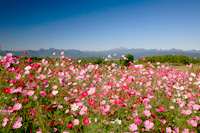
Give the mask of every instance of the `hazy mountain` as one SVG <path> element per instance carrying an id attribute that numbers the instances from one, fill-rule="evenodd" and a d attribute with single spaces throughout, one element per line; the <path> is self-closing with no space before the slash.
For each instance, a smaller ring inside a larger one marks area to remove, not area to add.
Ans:
<path id="1" fill-rule="evenodd" d="M 71 49 L 66 50 L 62 49 L 57 49 L 53 48 L 47 49 L 42 49 L 42 48 L 38 50 L 26 50 L 28 51 L 28 55 L 25 55 L 24 51 L 16 51 L 6 50 L 4 51 L 0 50 L 0 55 L 4 55 L 7 53 L 12 53 L 17 56 L 21 56 L 40 57 L 51 57 L 59 56 L 61 51 L 64 51 L 64 55 L 66 55 L 69 57 L 106 57 L 107 55 L 111 55 L 116 54 L 119 56 L 129 54 L 133 55 L 136 58 L 134 59 L 141 58 L 147 56 L 155 56 L 170 55 L 168 54 L 175 55 L 185 55 L 191 58 L 194 57 L 200 58 L 200 50 L 189 50 L 173 49 L 165 50 L 159 49 L 161 50 L 155 49 L 142 49 L 144 48 L 138 49 L 133 49 L 135 48 L 130 49 L 123 47 L 118 47 L 120 48 L 115 48 L 110 50 L 100 51 L 83 51 Z M 56 54 L 57 55 L 53 56 L 53 52 L 56 52 Z"/>

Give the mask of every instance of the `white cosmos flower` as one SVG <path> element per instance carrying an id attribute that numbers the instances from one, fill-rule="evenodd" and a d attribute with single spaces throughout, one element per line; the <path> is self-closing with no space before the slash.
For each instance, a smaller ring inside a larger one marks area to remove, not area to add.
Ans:
<path id="1" fill-rule="evenodd" d="M 196 74 L 192 73 L 190 75 L 194 77 L 196 77 Z"/>
<path id="2" fill-rule="evenodd" d="M 114 124 L 116 122 L 114 121 L 110 121 L 111 124 Z"/>
<path id="3" fill-rule="evenodd" d="M 94 120 L 96 123 L 98 119 L 96 116 Z"/>
<path id="4" fill-rule="evenodd" d="M 186 99 L 189 97 L 187 95 L 183 95 L 183 98 Z"/>
<path id="5" fill-rule="evenodd" d="M 176 99 L 172 99 L 172 102 L 175 103 L 176 101 Z"/>
<path id="6" fill-rule="evenodd" d="M 79 106 L 75 103 L 70 105 L 72 111 L 76 111 L 77 110 Z"/>
<path id="7" fill-rule="evenodd" d="M 198 81 L 194 82 L 195 85 L 199 85 L 200 83 L 200 81 Z"/>
<path id="8" fill-rule="evenodd" d="M 116 123 L 121 125 L 122 123 L 122 121 L 117 118 L 115 121 Z"/>
<path id="9" fill-rule="evenodd" d="M 23 69 L 27 71 L 31 69 L 31 66 L 27 66 Z"/>
<path id="10" fill-rule="evenodd" d="M 184 90 L 184 87 L 182 86 L 178 88 L 181 90 Z"/>
<path id="11" fill-rule="evenodd" d="M 58 92 L 57 90 L 53 90 L 52 94 L 55 96 Z"/>
<path id="12" fill-rule="evenodd" d="M 190 77 L 189 80 L 190 81 L 194 80 Z"/>

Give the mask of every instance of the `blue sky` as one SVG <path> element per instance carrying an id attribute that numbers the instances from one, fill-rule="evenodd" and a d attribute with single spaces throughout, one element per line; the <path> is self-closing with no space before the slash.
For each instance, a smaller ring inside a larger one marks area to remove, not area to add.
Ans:
<path id="1" fill-rule="evenodd" d="M 174 48 L 186 50 L 193 49 L 200 50 L 200 0 L 0 0 L 0 44 L 3 50 L 16 50 L 20 49 L 27 50 L 37 50 L 41 48 L 47 49 L 52 47 L 59 49 L 66 49 L 89 50 L 98 51 L 121 47 L 131 48 L 160 49 L 169 49 Z"/>

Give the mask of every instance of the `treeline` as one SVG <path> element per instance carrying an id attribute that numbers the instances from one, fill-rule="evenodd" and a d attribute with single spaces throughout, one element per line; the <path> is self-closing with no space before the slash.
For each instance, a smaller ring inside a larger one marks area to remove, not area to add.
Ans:
<path id="1" fill-rule="evenodd" d="M 200 62 L 200 60 L 196 58 L 189 58 L 188 56 L 182 55 L 166 55 L 162 56 L 157 56 L 145 57 L 145 60 L 139 59 L 138 60 L 138 61 L 136 62 L 140 64 L 149 62 L 154 63 L 158 62 L 162 63 L 166 63 L 167 61 L 167 63 L 178 64 L 184 64 L 184 65 L 192 63 L 195 64 L 199 64 Z"/>
<path id="2" fill-rule="evenodd" d="M 111 58 L 106 60 L 105 58 L 97 57 L 79 57 L 73 58 L 74 57 L 70 58 L 75 62 L 80 65 L 90 64 L 90 63 L 94 64 L 98 64 L 101 66 L 110 65 L 113 63 L 114 63 L 118 66 L 122 66 L 126 65 L 126 66 L 130 65 L 129 62 L 130 61 L 135 63 L 136 64 L 141 64 L 149 62 L 154 63 L 158 62 L 163 63 L 169 63 L 175 65 L 184 65 L 192 63 L 195 64 L 200 64 L 200 60 L 197 58 L 189 58 L 188 56 L 182 55 L 173 55 L 155 56 L 148 57 L 150 56 L 148 56 L 143 59 L 139 59 L 136 61 L 134 61 L 134 56 L 129 54 L 126 55 L 126 56 L 118 58 Z M 26 57 L 26 56 L 22 58 L 25 60 L 31 59 L 32 61 L 36 61 L 40 62 L 43 58 L 37 57 Z M 53 58 L 46 57 L 45 59 L 52 61 L 53 61 Z"/>

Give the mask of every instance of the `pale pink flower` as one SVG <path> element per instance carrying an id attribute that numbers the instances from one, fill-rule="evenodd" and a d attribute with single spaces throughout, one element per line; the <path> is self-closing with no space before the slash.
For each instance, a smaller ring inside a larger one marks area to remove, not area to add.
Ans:
<path id="1" fill-rule="evenodd" d="M 13 110 L 20 110 L 22 106 L 22 104 L 20 103 L 15 103 L 13 107 Z"/>
<path id="2" fill-rule="evenodd" d="M 160 62 L 155 63 L 158 65 L 160 65 Z"/>
<path id="3" fill-rule="evenodd" d="M 4 127 L 7 125 L 7 121 L 3 121 L 2 124 L 3 128 Z"/>
<path id="4" fill-rule="evenodd" d="M 42 80 L 46 78 L 46 75 L 42 74 L 38 76 L 40 77 L 39 78 Z"/>
<path id="5" fill-rule="evenodd" d="M 135 117 L 138 116 L 138 110 L 134 110 L 132 114 L 134 118 Z"/>
<path id="6" fill-rule="evenodd" d="M 183 133 L 189 133 L 189 129 L 184 129 L 185 130 L 181 132 Z"/>
<path id="7" fill-rule="evenodd" d="M 16 74 L 15 78 L 18 80 L 21 78 L 21 74 Z"/>
<path id="8" fill-rule="evenodd" d="M 193 127 L 197 127 L 197 123 L 198 124 L 195 120 L 188 120 L 187 122 L 193 126 Z"/>
<path id="9" fill-rule="evenodd" d="M 18 121 L 16 121 L 12 126 L 13 129 L 16 129 L 21 127 L 22 125 L 22 123 Z"/>
<path id="10" fill-rule="evenodd" d="M 74 119 L 73 121 L 73 125 L 78 125 L 79 124 L 79 120 L 78 119 Z"/>
<path id="11" fill-rule="evenodd" d="M 88 108 L 87 107 L 83 105 L 83 106 L 79 112 L 80 115 L 86 114 L 84 113 L 86 112 Z"/>
<path id="12" fill-rule="evenodd" d="M 164 119 L 160 119 L 160 122 L 163 124 L 167 123 L 166 122 L 166 120 Z"/>
<path id="13" fill-rule="evenodd" d="M 154 123 L 148 120 L 147 119 L 144 123 L 144 125 L 147 130 L 155 128 L 154 127 Z"/>
<path id="14" fill-rule="evenodd" d="M 28 89 L 27 94 L 29 97 L 33 95 L 34 93 L 34 91 L 33 90 L 29 90 Z"/>
<path id="15" fill-rule="evenodd" d="M 57 52 L 53 52 L 53 55 L 57 54 L 55 53 Z"/>
<path id="16" fill-rule="evenodd" d="M 143 113 L 145 116 L 149 117 L 151 114 L 152 113 L 148 110 L 144 110 Z"/>
<path id="17" fill-rule="evenodd" d="M 24 72 L 24 75 L 26 75 L 30 74 L 30 70 L 29 72 L 28 70 Z"/>
<path id="18" fill-rule="evenodd" d="M 110 110 L 110 105 L 105 105 L 104 108 L 105 113 L 106 112 Z"/>
<path id="19" fill-rule="evenodd" d="M 95 87 L 91 87 L 88 92 L 88 95 L 91 95 L 95 93 L 96 89 Z"/>
<path id="20" fill-rule="evenodd" d="M 187 109 L 186 112 L 187 115 L 189 115 L 193 112 L 189 109 Z"/>
<path id="21" fill-rule="evenodd" d="M 53 85 L 52 87 L 53 89 L 57 89 L 57 85 Z"/>
<path id="22" fill-rule="evenodd" d="M 61 55 L 64 55 L 64 52 L 62 50 Z"/>
<path id="23" fill-rule="evenodd" d="M 58 108 L 61 109 L 64 107 L 62 105 L 58 105 Z"/>
<path id="24" fill-rule="evenodd" d="M 18 99 L 15 97 L 11 100 L 14 101 Z"/>
<path id="25" fill-rule="evenodd" d="M 195 118 L 197 121 L 200 120 L 200 117 L 199 116 L 195 116 Z"/>
<path id="26" fill-rule="evenodd" d="M 5 127 L 6 126 L 9 119 L 7 118 L 9 117 L 4 117 L 3 119 L 2 126 Z"/>
<path id="27" fill-rule="evenodd" d="M 181 114 L 186 114 L 186 110 L 181 110 Z"/>
<path id="28" fill-rule="evenodd" d="M 171 127 L 167 127 L 166 129 L 166 133 L 171 133 L 172 131 Z"/>
<path id="29" fill-rule="evenodd" d="M 66 115 L 69 111 L 69 109 L 68 109 L 65 111 Z"/>
<path id="30" fill-rule="evenodd" d="M 111 55 L 108 55 L 108 58 L 112 58 Z"/>
<path id="31" fill-rule="evenodd" d="M 147 88 L 149 86 L 151 86 L 151 81 L 148 81 L 146 84 Z"/>
<path id="32" fill-rule="evenodd" d="M 132 132 L 137 130 L 138 129 L 137 125 L 133 123 L 134 124 L 130 124 L 129 126 L 129 130 L 133 131 Z"/>
<path id="33" fill-rule="evenodd" d="M 168 107 L 173 110 L 174 108 L 175 107 L 171 105 L 171 106 Z"/>
<path id="34" fill-rule="evenodd" d="M 194 110 L 199 110 L 200 106 L 196 104 L 194 104 L 193 107 Z"/>

